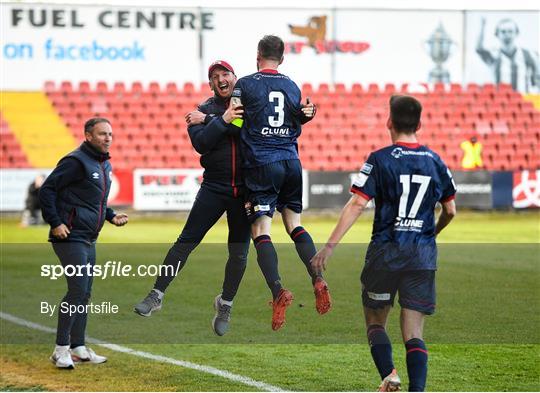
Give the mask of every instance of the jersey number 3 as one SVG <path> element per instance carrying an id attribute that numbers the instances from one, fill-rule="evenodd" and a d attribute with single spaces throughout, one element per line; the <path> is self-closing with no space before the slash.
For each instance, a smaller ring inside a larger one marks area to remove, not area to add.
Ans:
<path id="1" fill-rule="evenodd" d="M 282 92 L 273 91 L 269 93 L 269 102 L 273 102 L 277 101 L 276 105 L 274 106 L 274 110 L 276 114 L 275 116 L 268 116 L 268 120 L 271 127 L 279 127 L 283 125 L 285 116 L 284 111 L 284 96 Z"/>
<path id="2" fill-rule="evenodd" d="M 420 185 L 418 192 L 414 200 L 408 215 L 406 211 L 410 192 L 411 175 L 400 175 L 400 182 L 403 186 L 403 190 L 402 194 L 400 198 L 399 209 L 398 213 L 399 217 L 408 218 L 414 219 L 416 216 L 420 207 L 428 187 L 431 177 L 427 176 L 419 175 L 412 175 L 412 183 L 416 183 Z"/>

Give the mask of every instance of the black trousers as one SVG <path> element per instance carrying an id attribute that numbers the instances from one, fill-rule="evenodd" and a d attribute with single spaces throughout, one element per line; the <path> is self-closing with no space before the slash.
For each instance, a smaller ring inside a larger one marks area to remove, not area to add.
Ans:
<path id="1" fill-rule="evenodd" d="M 85 345 L 85 333 L 87 322 L 87 312 L 77 312 L 70 315 L 68 307 L 59 307 L 56 344 L 59 345 L 69 345 L 73 348 L 78 346 Z M 57 243 L 52 243 L 53 248 L 61 263 L 64 268 L 71 266 L 75 267 L 89 265 L 94 266 L 96 259 L 96 252 L 95 243 L 91 244 L 80 242 L 61 242 Z M 81 275 L 65 275 L 67 281 L 68 289 L 66 294 L 62 300 L 61 305 L 74 306 L 87 305 L 91 295 L 93 277 L 89 275 L 87 269 L 81 269 Z"/>
<path id="2" fill-rule="evenodd" d="M 172 266 L 174 271 L 180 271 L 185 264 L 190 254 L 200 243 L 206 234 L 226 211 L 229 232 L 228 237 L 228 258 L 225 268 L 222 297 L 225 300 L 232 301 L 237 292 L 246 267 L 250 241 L 250 227 L 244 207 L 244 201 L 242 197 L 235 198 L 229 195 L 215 191 L 207 187 L 203 183 L 188 217 L 187 221 L 180 235 L 169 251 L 162 264 Z M 156 280 L 154 288 L 164 292 L 175 277 L 175 275 L 160 275 Z M 169 268 L 162 271 L 170 271 Z"/>

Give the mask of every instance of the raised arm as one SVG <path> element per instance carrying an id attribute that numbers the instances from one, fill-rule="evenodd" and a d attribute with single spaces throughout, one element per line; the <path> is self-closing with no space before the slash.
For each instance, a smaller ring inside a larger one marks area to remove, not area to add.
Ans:
<path id="1" fill-rule="evenodd" d="M 484 44 L 484 38 L 486 21 L 485 18 L 482 18 L 480 32 L 477 43 L 476 50 L 477 53 L 485 63 L 489 65 L 494 64 L 495 60 L 489 50 L 485 49 Z"/>

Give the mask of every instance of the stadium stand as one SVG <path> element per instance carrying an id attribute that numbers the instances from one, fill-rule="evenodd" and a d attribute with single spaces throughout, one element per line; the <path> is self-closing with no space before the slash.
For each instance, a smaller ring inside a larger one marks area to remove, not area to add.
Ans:
<path id="1" fill-rule="evenodd" d="M 86 119 L 95 115 L 107 117 L 113 122 L 115 142 L 110 155 L 123 158 L 115 161 L 115 167 L 126 169 L 141 167 L 163 168 L 168 167 L 199 168 L 198 155 L 191 146 L 186 130 L 184 115 L 211 94 L 206 83 L 197 88 L 191 82 L 180 86 L 170 82 L 162 87 L 154 82 L 145 87 L 138 81 L 128 86 L 121 82 L 110 85 L 104 82 L 97 82 L 94 88 L 86 81 L 75 85 L 68 81 L 57 83 L 47 82 L 44 88 L 45 94 L 76 142 L 82 140 L 82 127 Z M 414 92 L 424 105 L 423 126 L 419 135 L 420 141 L 438 151 L 451 169 L 459 169 L 462 155 L 459 143 L 475 134 L 484 146 L 484 168 L 491 170 L 540 169 L 539 151 L 540 133 L 540 104 L 538 96 L 523 97 L 506 85 L 447 85 L 437 84 L 433 86 L 422 85 L 422 93 Z M 316 119 L 305 126 L 300 141 L 300 152 L 304 167 L 309 170 L 356 170 L 370 151 L 388 145 L 388 137 L 385 125 L 390 94 L 409 92 L 410 86 L 389 84 L 380 87 L 376 84 L 363 85 L 356 83 L 349 88 L 340 83 L 334 86 L 303 84 L 303 97 L 309 96 L 319 107 Z M 2 119 L 2 149 L 3 153 L 2 166 L 16 167 L 37 166 L 32 160 L 27 160 L 19 145 L 24 146 L 22 141 L 14 139 L 8 127 L 15 127 L 8 118 L 7 123 Z M 51 132 L 51 126 L 41 119 L 40 130 Z"/>
<path id="2" fill-rule="evenodd" d="M 9 126 L 11 132 L 18 144 L 19 148 L 24 154 L 27 161 L 27 167 L 44 168 L 54 167 L 60 157 L 76 147 L 76 143 L 64 122 L 43 92 L 2 92 L 1 109 L 2 117 Z M 17 166 L 22 167 L 22 160 L 16 159 Z"/>
<path id="3" fill-rule="evenodd" d="M 1 139 L 0 144 L 1 148 L 0 163 L 0 168 L 24 168 L 31 167 L 27 159 L 14 135 L 11 131 L 8 124 L 0 114 L 0 131 Z"/>

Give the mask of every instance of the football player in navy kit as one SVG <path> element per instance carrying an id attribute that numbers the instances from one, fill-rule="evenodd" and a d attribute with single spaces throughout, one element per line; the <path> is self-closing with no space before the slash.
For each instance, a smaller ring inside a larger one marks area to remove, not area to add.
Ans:
<path id="1" fill-rule="evenodd" d="M 243 124 L 240 134 L 244 162 L 243 171 L 247 195 L 246 211 L 252 224 L 251 233 L 257 253 L 257 259 L 273 298 L 272 328 L 276 330 L 282 327 L 285 321 L 285 311 L 293 299 L 293 294 L 282 286 L 278 270 L 278 258 L 270 236 L 270 232 L 273 214 L 276 209 L 281 212 L 286 231 L 294 242 L 298 254 L 305 266 L 311 278 L 316 299 L 316 309 L 322 315 L 331 308 L 331 301 L 327 285 L 320 273 L 314 272 L 309 261 L 317 253 L 311 236 L 301 225 L 300 215 L 302 210 L 302 169 L 298 153 L 297 139 L 301 132 L 301 125 L 313 118 L 315 114 L 315 106 L 307 100 L 305 105 L 301 105 L 301 92 L 297 85 L 288 77 L 278 72 L 278 66 L 283 62 L 284 42 L 278 37 L 269 35 L 262 38 L 258 43 L 257 62 L 258 72 L 239 79 L 232 97 L 238 96 L 244 109 Z"/>
<path id="2" fill-rule="evenodd" d="M 321 271 L 325 269 L 335 247 L 358 218 L 371 198 L 375 200 L 375 215 L 372 235 L 365 259 L 365 265 L 361 276 L 363 304 L 368 338 L 373 358 L 382 379 L 379 391 L 395 391 L 400 389 L 401 382 L 393 364 L 391 343 L 385 329 L 388 315 L 397 292 L 401 309 L 401 330 L 406 349 L 406 358 L 410 391 L 423 391 L 426 383 L 428 354 L 423 338 L 424 317 L 435 311 L 435 277 L 437 253 L 435 238 L 450 222 L 456 213 L 454 198 L 456 188 L 450 172 L 439 156 L 428 148 L 419 144 L 415 132 L 420 128 L 421 104 L 415 98 L 408 96 L 393 96 L 390 101 L 390 116 L 387 122 L 392 141 L 392 145 L 371 153 L 361 169 L 351 188 L 352 196 L 344 208 L 337 224 L 326 244 L 312 260 L 314 270 Z M 442 212 L 435 223 L 435 207 L 438 202 L 442 205 Z"/>

